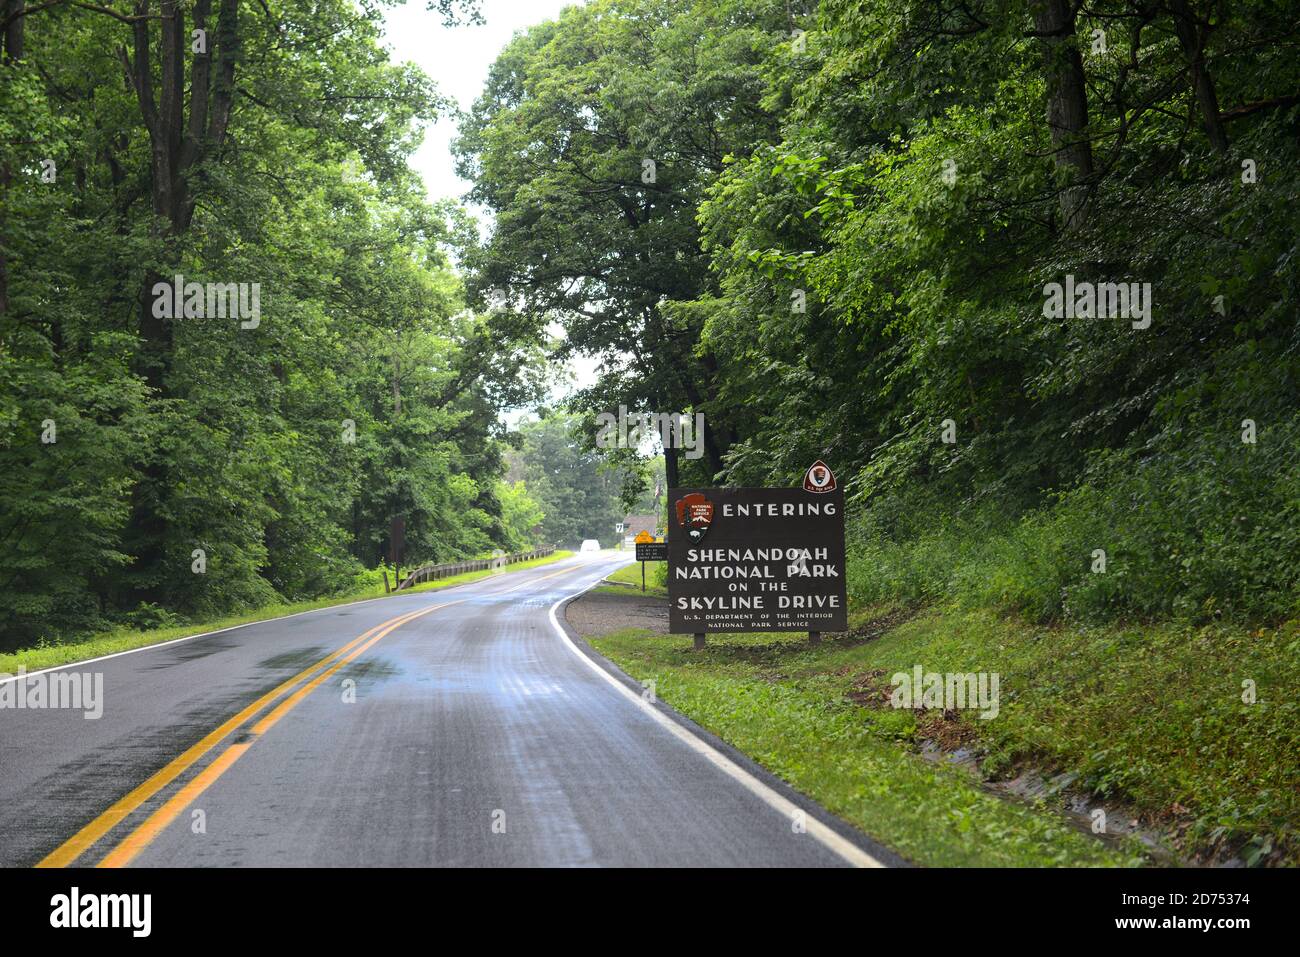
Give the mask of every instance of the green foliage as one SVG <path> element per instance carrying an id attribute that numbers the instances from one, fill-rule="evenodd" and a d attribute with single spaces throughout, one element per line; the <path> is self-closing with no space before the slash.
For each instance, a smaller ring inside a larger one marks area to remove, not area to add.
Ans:
<path id="1" fill-rule="evenodd" d="M 600 0 L 520 36 L 503 54 L 461 140 L 462 160 L 499 229 L 469 261 L 479 285 L 503 285 L 564 321 L 571 344 L 605 358 L 601 379 L 578 403 L 589 412 L 666 400 L 708 415 L 710 483 L 791 486 L 817 457 L 832 464 L 850 492 L 850 595 L 859 602 L 952 603 L 962 607 L 933 640 L 914 630 L 872 660 L 899 664 L 1003 671 L 1022 680 L 1014 715 L 989 733 L 1005 762 L 1047 754 L 1104 793 L 1124 793 L 1155 813 L 1191 799 L 1193 835 L 1253 843 L 1243 853 L 1253 863 L 1294 834 L 1294 711 L 1285 692 L 1265 709 L 1241 710 L 1242 663 L 1285 690 L 1300 600 L 1298 345 L 1300 161 L 1300 26 L 1285 5 L 1259 2 L 1032 4 L 1022 0 L 823 0 L 811 14 L 760 2 Z M 787 662 L 767 674 L 729 647 L 692 660 L 642 634 L 609 637 L 604 647 L 635 675 L 659 680 L 660 694 L 847 815 L 861 813 L 848 786 L 883 775 L 860 764 L 839 790 L 833 772 L 876 753 L 865 743 L 824 756 L 825 736 L 861 732 L 824 715 L 831 677 L 786 682 Z M 1076 281 L 1150 283 L 1150 326 L 1136 329 L 1128 317 L 1060 319 L 1044 314 L 1046 285 Z M 673 157 L 659 191 L 637 184 L 640 157 Z M 906 806 L 870 828 L 924 845 L 899 822 Z M 912 733 L 902 718 L 872 719 L 871 732 L 891 738 Z M 937 808 L 935 816 L 980 828 L 963 809 Z M 1060 31 L 1039 29 L 1047 7 L 1067 15 Z M 1023 618 L 1073 632 L 1023 635 Z M 1251 758 L 1256 733 L 1267 737 L 1263 764 Z M 682 164 L 702 142 L 715 156 Z"/>
<path id="2" fill-rule="evenodd" d="M 864 595 L 922 599 L 955 597 L 1023 611 L 1038 619 L 1237 615 L 1277 620 L 1296 612 L 1295 542 L 1287 528 L 1300 452 L 1293 411 L 1300 365 L 1296 323 L 1298 179 L 1297 24 L 1272 4 L 1057 5 L 1069 18 L 1059 39 L 1035 27 L 1045 5 L 996 0 L 946 7 L 923 0 L 825 0 L 810 14 L 770 2 L 600 0 L 520 35 L 501 55 L 456 147 L 479 200 L 497 214 L 492 239 L 467 258 L 476 287 L 506 287 L 541 319 L 564 322 L 568 346 L 603 358 L 602 377 L 573 404 L 585 413 L 658 403 L 706 413 L 707 457 L 693 470 L 669 455 L 668 482 L 792 485 L 816 457 L 837 468 L 860 515 Z M 1055 319 L 1043 315 L 1047 283 L 1076 280 L 1150 284 L 1150 327 L 1134 329 L 1128 317 Z M 1085 125 L 1072 132 L 1045 120 L 1062 112 L 1075 48 Z M 925 519 L 886 529 L 876 521 L 917 507 Z M 1089 572 L 1094 548 L 1112 556 L 1106 575 Z M 1246 418 L 1258 425 L 1256 444 L 1237 441 Z M 639 178 L 643 158 L 656 160 L 656 182 Z"/>
<path id="3" fill-rule="evenodd" d="M 1236 614 L 1277 620 L 1296 612 L 1295 540 L 1286 529 L 1300 456 L 1293 402 L 1300 368 L 1295 327 L 1297 66 L 1283 51 L 1296 33 L 1268 4 L 1247 4 L 1216 18 L 1207 53 L 1232 145 L 1225 154 L 1201 134 L 1171 13 L 1152 10 L 1135 29 L 1123 3 L 1087 8 L 1073 26 L 1084 53 L 1096 171 L 1089 178 L 1087 216 L 1071 229 L 1061 222 L 1061 178 L 1043 108 L 1051 78 L 1022 2 L 991 2 L 945 10 L 908 0 L 827 0 L 792 79 L 787 53 L 773 53 L 773 90 L 790 90 L 781 142 L 735 159 L 706 191 L 699 222 L 722 293 L 672 307 L 704 318 L 702 344 L 723 368 L 725 402 L 747 413 L 725 456 L 732 484 L 791 484 L 815 457 L 825 457 L 846 477 L 862 519 L 859 587 L 864 597 L 960 598 L 1023 610 L 1038 618 Z M 1079 280 L 1150 282 L 1154 301 L 1151 328 L 1137 331 L 1124 319 L 1050 320 L 1042 315 L 1044 285 L 1070 273 Z M 1097 547 L 1113 556 L 1109 574 L 1090 575 L 1088 555 Z M 1238 438 L 1247 417 L 1269 436 L 1250 446 Z M 1244 157 L 1271 173 L 1254 184 L 1242 182 Z M 1107 52 L 1090 49 L 1093 28 L 1107 32 Z M 791 308 L 796 289 L 806 294 L 806 312 Z M 940 438 L 950 421 L 957 441 Z"/>
<path id="4" fill-rule="evenodd" d="M 1201 623 L 1226 617 L 1277 622 L 1300 616 L 1300 534 L 1297 530 L 1300 475 L 1292 465 L 1300 433 L 1300 419 L 1292 418 L 1272 427 L 1261 445 L 1245 446 L 1230 421 L 1217 429 L 1226 437 L 1214 439 L 1211 428 L 1163 437 L 1160 454 L 1145 457 L 1117 452 L 1099 460 L 1084 481 L 1037 508 L 1016 511 L 995 500 L 972 504 L 921 491 L 879 498 L 852 526 L 849 582 L 852 595 L 866 604 L 898 598 L 914 602 L 952 601 L 1022 614 L 1041 622 L 1065 618 L 1083 621 L 1176 618 Z"/>
<path id="5" fill-rule="evenodd" d="M 514 456 L 509 476 L 522 479 L 541 512 L 539 538 L 545 543 L 577 548 L 584 539 L 596 539 L 606 548 L 622 538 L 614 531 L 625 515 L 621 501 L 622 478 L 618 471 L 606 467 L 597 453 L 585 447 L 580 416 L 553 413 L 543 419 L 523 422 L 519 429 L 521 448 Z"/>
<path id="6" fill-rule="evenodd" d="M 507 534 L 506 547 L 512 551 L 526 550 L 540 543 L 539 529 L 545 517 L 545 511 L 540 503 L 531 495 L 523 481 L 518 481 L 511 483 L 499 483 L 497 497 L 502 507 L 501 522 Z"/>
<path id="7" fill-rule="evenodd" d="M 713 434 L 726 435 L 735 410 L 715 400 L 723 381 L 712 373 L 713 359 L 698 350 L 699 319 L 668 307 L 671 302 L 692 300 L 709 289 L 708 262 L 700 247 L 696 211 L 704 191 L 732 152 L 749 151 L 775 133 L 774 115 L 758 105 L 765 92 L 762 64 L 774 32 L 785 29 L 787 6 L 777 0 L 596 0 L 518 35 L 501 53 L 456 142 L 461 174 L 475 182 L 472 198 L 496 214 L 491 239 L 465 257 L 477 290 L 507 290 L 509 300 L 522 302 L 534 336 L 542 337 L 553 316 L 564 324 L 563 354 L 582 351 L 605 361 L 605 375 L 577 398 L 576 408 L 589 415 L 617 409 L 621 403 L 635 411 L 676 412 L 705 411 Z M 704 481 L 721 467 L 720 444 L 712 439 L 704 459 L 690 465 Z M 669 449 L 667 479 L 675 485 L 688 465 Z"/>
<path id="8" fill-rule="evenodd" d="M 228 129 L 182 146 L 199 157 L 179 178 L 194 205 L 192 219 L 175 209 L 173 183 L 151 157 L 151 126 L 160 122 L 124 80 L 119 46 L 133 51 L 130 26 L 97 11 L 64 5 L 31 10 L 25 19 L 25 56 L 0 66 L 0 648 L 90 633 L 118 621 L 153 627 L 173 615 L 200 618 L 348 591 L 362 570 L 393 554 L 392 519 L 406 520 L 401 563 L 447 560 L 523 545 L 520 497 L 503 518 L 501 409 L 525 403 L 538 391 L 536 351 L 505 338 L 492 318 L 470 314 L 447 252 L 459 213 L 429 206 L 406 161 L 444 102 L 418 69 L 391 64 L 378 39 L 382 6 L 292 1 L 228 24 L 213 10 L 207 25 L 216 56 L 208 91 L 214 104 L 229 87 L 218 66 L 223 50 L 238 48 Z M 152 281 L 178 274 L 188 282 L 260 283 L 262 318 L 254 329 L 227 318 L 152 320 Z M 150 21 L 153 104 L 166 96 L 157 19 Z M 186 41 L 181 110 L 190 119 L 199 108 Z M 185 38 L 196 11 L 181 4 Z M 46 158 L 57 164 L 53 182 L 41 178 Z M 445 15 L 474 5 L 439 2 Z"/>

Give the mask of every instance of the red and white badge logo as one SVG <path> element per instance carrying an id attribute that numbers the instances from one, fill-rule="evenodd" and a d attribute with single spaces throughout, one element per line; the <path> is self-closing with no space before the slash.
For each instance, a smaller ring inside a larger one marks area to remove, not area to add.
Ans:
<path id="1" fill-rule="evenodd" d="M 714 506 L 700 493 L 691 493 L 678 500 L 675 505 L 678 522 L 685 530 L 691 542 L 696 543 L 702 539 L 711 525 L 714 513 Z"/>
<path id="2" fill-rule="evenodd" d="M 836 481 L 834 475 L 826 464 L 819 459 L 807 471 L 803 484 L 804 490 L 814 493 L 827 493 L 836 489 Z"/>

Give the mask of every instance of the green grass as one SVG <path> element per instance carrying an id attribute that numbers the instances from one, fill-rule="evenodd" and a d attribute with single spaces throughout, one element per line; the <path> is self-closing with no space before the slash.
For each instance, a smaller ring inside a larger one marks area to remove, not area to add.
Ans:
<path id="1" fill-rule="evenodd" d="M 1143 863 L 1135 848 L 1108 845 L 1082 833 L 1051 811 L 999 798 L 982 787 L 968 772 L 929 762 L 899 745 L 908 736 L 899 712 L 876 712 L 855 706 L 844 697 L 849 678 L 840 671 L 853 665 L 865 646 L 850 647 L 831 641 L 808 647 L 803 635 L 711 635 L 705 652 L 692 652 L 688 638 L 629 629 L 588 640 L 637 680 L 653 679 L 659 696 L 837 814 L 919 864 L 945 866 L 1122 866 Z"/>
<path id="2" fill-rule="evenodd" d="M 856 672 L 883 671 L 885 678 L 918 664 L 934 672 L 999 672 L 1002 707 L 996 719 L 966 721 L 986 752 L 985 771 L 1006 773 L 1026 763 L 1076 775 L 1076 786 L 1123 802 L 1178 831 L 1186 851 L 1223 850 L 1240 853 L 1248 863 L 1300 861 L 1300 709 L 1295 689 L 1300 686 L 1300 621 L 1278 628 L 1249 630 L 1228 625 L 1192 626 L 1185 624 L 1044 628 L 988 612 L 932 609 L 876 640 L 842 652 L 842 663 Z M 1255 682 L 1255 703 L 1243 702 L 1243 681 Z M 913 729 L 912 712 L 901 712 L 905 732 Z"/>
<path id="3" fill-rule="evenodd" d="M 368 573 L 374 580 L 369 584 L 346 593 L 310 601 L 270 605 L 215 619 L 148 630 L 119 629 L 82 638 L 55 642 L 43 642 L 34 647 L 0 655 L 0 673 L 14 674 L 20 666 L 30 670 L 48 668 L 243 624 L 275 619 L 307 611 L 364 600 L 386 598 L 378 572 Z M 489 577 L 495 574 L 509 573 L 552 563 L 573 555 L 573 551 L 557 550 L 548 556 L 507 566 L 502 573 L 486 570 L 470 572 L 418 585 L 402 591 L 403 595 L 441 589 Z"/>
<path id="4" fill-rule="evenodd" d="M 666 562 L 646 563 L 646 595 L 652 595 L 667 598 L 666 571 Z M 634 586 L 639 594 L 642 583 L 642 563 L 635 561 L 606 576 L 608 580 Z M 594 590 L 600 592 L 626 594 L 628 590 L 621 587 L 601 586 Z"/>
<path id="5" fill-rule="evenodd" d="M 1092 792 L 1174 832 L 1183 855 L 1238 854 L 1250 864 L 1300 864 L 1300 702 L 1300 623 L 1250 631 L 1225 625 L 1045 628 L 985 611 L 934 607 L 896 626 L 877 625 L 892 607 L 855 610 L 850 623 L 857 631 L 810 648 L 802 635 L 712 635 L 704 653 L 691 652 L 689 638 L 631 630 L 589 640 L 637 680 L 654 679 L 661 697 L 822 803 L 905 855 L 925 864 L 1134 864 L 1137 851 L 1113 848 L 1060 823 L 1058 815 L 991 794 L 965 773 L 936 766 L 914 752 L 918 741 L 939 731 L 979 744 L 985 774 L 1009 776 L 1025 766 L 1072 775 L 1072 787 Z M 998 717 L 983 722 L 969 712 L 949 717 L 890 708 L 885 702 L 893 674 L 920 666 L 932 672 L 998 672 L 1001 681 Z M 863 707 L 849 696 L 872 688 L 877 703 Z M 1243 680 L 1255 682 L 1256 703 L 1243 703 Z"/>

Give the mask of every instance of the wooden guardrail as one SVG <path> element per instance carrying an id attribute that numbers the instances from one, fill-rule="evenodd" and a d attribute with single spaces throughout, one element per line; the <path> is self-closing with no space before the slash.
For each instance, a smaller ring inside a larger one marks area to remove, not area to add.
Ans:
<path id="1" fill-rule="evenodd" d="M 548 556 L 556 550 L 553 545 L 534 550 L 497 556 L 490 558 L 422 566 L 412 571 L 398 583 L 395 590 L 402 590 L 424 582 L 440 579 L 468 572 L 500 568 L 523 561 L 527 561 Z"/>

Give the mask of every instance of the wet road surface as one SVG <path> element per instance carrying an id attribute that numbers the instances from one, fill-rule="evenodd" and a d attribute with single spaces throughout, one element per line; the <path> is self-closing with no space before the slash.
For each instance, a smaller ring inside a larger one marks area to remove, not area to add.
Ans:
<path id="1" fill-rule="evenodd" d="M 102 673 L 103 716 L 87 721 L 80 710 L 0 709 L 0 864 L 62 866 L 837 866 L 891 863 L 885 853 L 721 744 L 638 695 L 638 688 L 603 662 L 594 664 L 562 631 L 555 608 L 627 560 L 602 552 L 443 590 L 314 611 L 57 670 L 32 682 L 69 674 Z"/>

